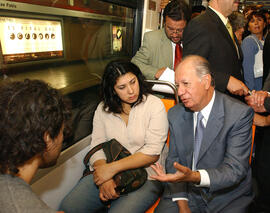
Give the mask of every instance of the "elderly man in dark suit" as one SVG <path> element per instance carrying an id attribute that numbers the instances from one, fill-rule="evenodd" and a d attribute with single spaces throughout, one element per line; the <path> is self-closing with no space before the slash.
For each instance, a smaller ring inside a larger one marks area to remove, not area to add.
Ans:
<path id="1" fill-rule="evenodd" d="M 229 24 L 228 17 L 232 12 L 237 10 L 238 5 L 238 1 L 234 0 L 209 0 L 209 6 L 205 13 L 191 20 L 185 30 L 183 36 L 183 56 L 191 55 L 194 54 L 199 55 L 207 59 L 211 65 L 214 71 L 214 77 L 216 84 L 216 89 L 222 92 L 227 92 L 234 95 L 247 95 L 248 89 L 243 82 L 242 67 L 242 54 L 241 49 L 234 34 L 233 34 L 231 25 Z"/>
<path id="2" fill-rule="evenodd" d="M 165 190 L 156 212 L 184 213 L 188 212 L 197 213 L 205 212 L 216 213 L 246 213 L 253 196 L 251 180 L 251 169 L 248 162 L 251 145 L 253 110 L 243 103 L 215 90 L 209 64 L 205 59 L 200 56 L 191 55 L 185 58 L 176 69 L 175 80 L 178 87 L 178 94 L 182 100 L 182 104 L 177 105 L 170 110 L 168 114 L 170 129 L 170 140 L 169 153 L 166 164 L 166 170 L 168 174 L 163 173 L 163 168 L 159 165 L 151 166 L 158 174 L 151 178 L 166 182 Z"/>

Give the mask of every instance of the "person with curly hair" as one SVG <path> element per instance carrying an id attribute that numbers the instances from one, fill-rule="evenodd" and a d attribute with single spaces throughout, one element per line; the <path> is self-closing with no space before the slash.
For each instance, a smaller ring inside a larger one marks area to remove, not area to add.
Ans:
<path id="1" fill-rule="evenodd" d="M 133 213 L 145 212 L 158 198 L 161 194 L 163 190 L 163 184 L 150 178 L 152 172 L 150 165 L 157 161 L 164 164 L 165 158 L 165 154 L 164 149 L 168 131 L 168 125 L 167 114 L 164 106 L 161 100 L 157 97 L 150 94 L 143 75 L 138 67 L 134 64 L 128 61 L 112 61 L 107 66 L 104 73 L 101 84 L 102 101 L 98 106 L 94 116 L 92 138 L 90 149 L 102 143 L 110 140 L 114 138 L 132 154 L 128 157 L 109 163 L 106 162 L 106 157 L 102 149 L 97 152 L 90 158 L 90 167 L 93 171 L 93 174 L 83 177 L 62 202 L 59 208 L 67 213 L 95 212 L 106 211 L 112 213 L 122 213 L 126 212 Z M 116 188 L 116 184 L 113 178 L 118 172 L 142 167 L 145 167 L 148 174 L 148 180 L 138 189 L 125 195 L 120 195 Z"/>
<path id="2" fill-rule="evenodd" d="M 261 90 L 263 85 L 263 52 L 264 40 L 265 40 L 264 36 L 264 32 L 266 25 L 266 18 L 261 11 L 254 11 L 247 17 L 247 29 L 250 33 L 250 35 L 244 38 L 241 46 L 243 53 L 243 71 L 245 83 L 250 90 Z"/>
<path id="3" fill-rule="evenodd" d="M 62 148 L 63 132 L 67 121 L 70 115 L 67 103 L 56 89 L 52 88 L 42 81 L 36 80 L 27 80 L 20 82 L 13 82 L 5 83 L 0 86 L 0 189 L 0 201 L 1 213 L 34 212 L 54 213 L 56 211 L 48 207 L 31 189 L 29 185 L 38 168 L 44 168 L 49 167 L 55 164 Z"/>

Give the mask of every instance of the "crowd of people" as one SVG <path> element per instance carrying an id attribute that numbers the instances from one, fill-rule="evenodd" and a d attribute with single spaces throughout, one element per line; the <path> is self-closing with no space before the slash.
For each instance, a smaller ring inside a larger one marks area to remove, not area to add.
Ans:
<path id="1" fill-rule="evenodd" d="M 268 29 L 269 17 L 267 12 L 249 6 L 242 12 L 238 11 L 239 2 L 232 0 L 210 0 L 207 8 L 194 8 L 193 15 L 184 0 L 173 0 L 164 4 L 164 28 L 154 31 L 145 33 L 142 45 L 131 61 L 121 60 L 111 62 L 106 66 L 101 83 L 101 101 L 95 112 L 90 149 L 114 138 L 132 154 L 118 161 L 108 162 L 105 154 L 101 149 L 91 157 L 89 163 L 90 174 L 83 177 L 62 201 L 59 211 L 67 213 L 102 212 L 118 212 L 143 213 L 161 197 L 155 212 L 190 213 L 225 213 L 270 212 L 270 183 L 270 147 L 269 143 L 270 125 L 270 76 L 268 75 L 270 66 L 269 53 L 270 49 Z M 68 104 L 58 91 L 38 80 L 26 80 L 22 82 L 7 83 L 0 86 L 0 183 L 1 187 L 0 198 L 1 212 L 56 212 L 39 199 L 32 191 L 29 184 L 38 169 L 54 165 L 60 153 L 65 129 L 67 129 L 70 112 Z M 182 101 L 167 112 L 161 100 L 153 94 L 145 79 L 159 79 L 167 68 L 174 70 L 178 95 Z M 140 188 L 123 195 L 119 194 L 114 176 L 122 171 L 145 167 L 148 176 L 146 181 Z M 251 149 L 253 124 L 258 126 L 255 137 L 256 148 L 253 164 L 249 164 Z M 169 150 L 166 144 L 168 129 L 170 133 Z M 257 182 L 258 192 L 254 191 L 253 178 Z"/>

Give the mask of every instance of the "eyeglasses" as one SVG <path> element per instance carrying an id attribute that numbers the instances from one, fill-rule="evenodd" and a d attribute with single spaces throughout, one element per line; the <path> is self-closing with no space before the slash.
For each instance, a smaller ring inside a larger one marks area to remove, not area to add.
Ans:
<path id="1" fill-rule="evenodd" d="M 177 34 L 182 33 L 184 29 L 174 29 L 166 25 L 165 26 L 166 28 L 168 33 L 171 34 Z"/>

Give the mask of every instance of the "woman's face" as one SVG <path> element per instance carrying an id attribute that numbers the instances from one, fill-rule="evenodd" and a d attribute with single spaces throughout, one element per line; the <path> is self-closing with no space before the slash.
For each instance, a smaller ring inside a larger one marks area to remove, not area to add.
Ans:
<path id="1" fill-rule="evenodd" d="M 116 80 L 116 85 L 115 83 L 114 89 L 121 101 L 128 104 L 132 104 L 136 102 L 139 96 L 140 91 L 138 79 L 137 78 L 133 73 L 129 72 L 121 76 Z"/>
<path id="2" fill-rule="evenodd" d="M 253 16 L 249 22 L 248 25 L 248 29 L 251 33 L 256 35 L 263 34 L 263 32 L 265 25 L 264 19 L 261 17 L 259 17 Z"/>

